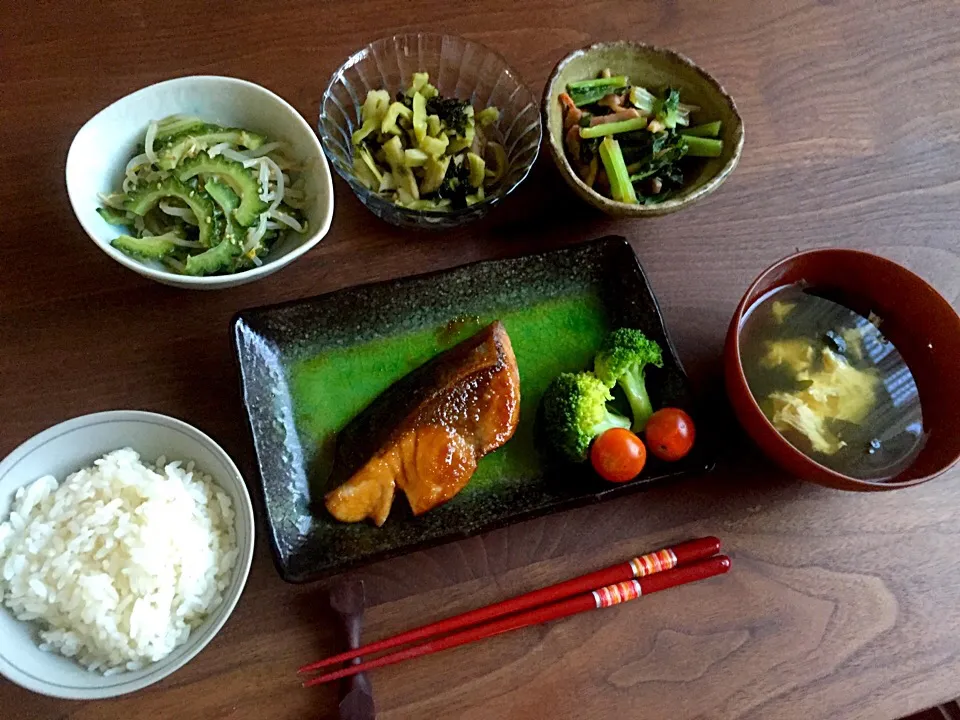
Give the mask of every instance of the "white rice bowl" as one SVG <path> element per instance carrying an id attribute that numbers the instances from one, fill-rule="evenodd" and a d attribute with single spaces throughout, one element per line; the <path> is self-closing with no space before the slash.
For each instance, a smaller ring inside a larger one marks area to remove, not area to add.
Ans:
<path id="1" fill-rule="evenodd" d="M 0 601 L 17 619 L 36 623 L 42 650 L 59 652 L 91 670 L 110 674 L 140 669 L 169 655 L 174 649 L 186 643 L 192 631 L 221 604 L 239 555 L 234 527 L 235 510 L 229 497 L 206 475 L 194 470 L 193 462 L 167 462 L 160 457 L 155 468 L 143 464 L 135 451 L 126 448 L 106 454 L 92 466 L 70 475 L 61 483 L 49 474 L 17 490 L 8 519 L 0 525 Z"/>

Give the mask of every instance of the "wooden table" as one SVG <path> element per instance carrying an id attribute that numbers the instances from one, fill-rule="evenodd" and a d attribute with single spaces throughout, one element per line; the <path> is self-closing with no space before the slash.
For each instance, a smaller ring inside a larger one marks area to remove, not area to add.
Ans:
<path id="1" fill-rule="evenodd" d="M 0 455 L 60 419 L 105 409 L 140 408 L 180 416 L 214 435 L 256 484 L 252 447 L 243 419 L 227 331 L 229 318 L 239 308 L 299 298 L 358 283 L 575 243 L 612 232 L 629 236 L 649 273 L 681 355 L 702 395 L 717 403 L 726 449 L 716 473 L 624 499 L 543 519 L 377 565 L 356 574 L 368 583 L 367 637 L 373 638 L 592 569 L 668 542 L 706 534 L 720 534 L 735 563 L 729 575 L 615 610 L 588 614 L 377 672 L 373 678 L 381 718 L 832 718 L 893 718 L 960 694 L 960 470 L 914 490 L 859 496 L 804 485 L 780 475 L 736 432 L 723 404 L 719 358 L 726 323 L 745 286 L 764 266 L 795 249 L 831 245 L 874 250 L 921 273 L 955 304 L 960 296 L 960 183 L 960 6 L 954 0 L 811 2 L 570 2 L 566 0 L 451 2 L 121 2 L 18 5 L 5 1 L 0 42 L 0 203 L 3 215 L 0 284 Z M 399 231 L 373 218 L 338 179 L 332 231 L 319 247 L 280 274 L 240 289 L 205 294 L 168 289 L 129 272 L 96 250 L 75 220 L 64 191 L 63 163 L 72 135 L 97 110 L 134 89 L 175 75 L 212 73 L 244 77 L 277 91 L 313 122 L 327 77 L 348 54 L 375 37 L 425 27 L 468 36 L 500 51 L 538 93 L 557 58 L 593 40 L 628 37 L 677 48 L 713 72 L 737 100 L 747 128 L 741 167 L 715 196 L 680 214 L 650 221 L 614 222 L 580 207 L 543 154 L 529 180 L 485 222 L 446 236 Z M 74 703 L 39 697 L 0 680 L 0 714 L 5 718 L 335 718 L 335 688 L 299 690 L 294 668 L 335 648 L 322 586 L 288 586 L 277 577 L 262 535 L 245 595 L 222 633 L 190 666 L 147 691 L 109 702 Z"/>

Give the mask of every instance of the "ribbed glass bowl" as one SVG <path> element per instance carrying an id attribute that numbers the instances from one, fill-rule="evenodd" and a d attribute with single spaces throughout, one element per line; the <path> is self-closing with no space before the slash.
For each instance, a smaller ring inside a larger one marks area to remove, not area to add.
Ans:
<path id="1" fill-rule="evenodd" d="M 348 183 L 362 203 L 383 220 L 401 227 L 446 229 L 462 225 L 483 216 L 522 182 L 529 172 L 538 154 L 542 133 L 538 101 L 500 55 L 481 45 L 456 36 L 422 33 L 397 35 L 377 40 L 351 56 L 332 76 L 322 98 L 318 128 L 324 151 L 338 174 Z M 393 96 L 408 86 L 413 72 L 428 71 L 431 81 L 442 95 L 470 100 L 477 110 L 494 104 L 501 112 L 499 122 L 485 130 L 505 147 L 509 166 L 506 175 L 485 200 L 472 206 L 448 212 L 415 211 L 400 207 L 363 186 L 355 177 L 353 169 L 351 135 L 360 125 L 359 112 L 369 90 L 386 89 Z"/>

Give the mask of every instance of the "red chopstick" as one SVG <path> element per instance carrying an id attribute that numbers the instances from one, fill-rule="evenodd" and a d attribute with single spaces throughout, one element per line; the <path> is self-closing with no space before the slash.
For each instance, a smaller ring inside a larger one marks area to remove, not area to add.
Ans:
<path id="1" fill-rule="evenodd" d="M 301 667 L 298 672 L 304 673 L 434 636 L 452 632 L 506 615 L 518 612 L 610 585 L 641 577 L 710 557 L 719 552 L 720 540 L 712 536 L 685 542 L 638 557 L 626 562 L 484 607 L 416 628 L 399 634 Z"/>
<path id="2" fill-rule="evenodd" d="M 730 569 L 730 558 L 721 555 L 689 565 L 644 577 L 604 587 L 587 594 L 583 594 L 497 620 L 484 625 L 476 626 L 368 661 L 353 665 L 310 679 L 303 683 L 303 687 L 309 687 L 421 656 L 430 654 L 529 626 L 559 619 L 590 610 L 608 607 L 659 591 L 725 573 Z"/>

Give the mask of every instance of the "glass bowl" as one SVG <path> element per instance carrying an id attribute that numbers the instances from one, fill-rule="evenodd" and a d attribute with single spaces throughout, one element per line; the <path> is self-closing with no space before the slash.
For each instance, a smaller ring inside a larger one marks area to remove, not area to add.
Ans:
<path id="1" fill-rule="evenodd" d="M 525 179 L 538 155 L 542 134 L 538 101 L 499 54 L 477 43 L 455 36 L 424 33 L 395 35 L 375 41 L 351 56 L 332 76 L 322 98 L 318 128 L 324 151 L 337 173 L 348 183 L 362 203 L 381 219 L 400 227 L 447 229 L 481 218 Z M 425 70 L 442 95 L 470 100 L 478 110 L 493 104 L 501 111 L 499 121 L 492 126 L 494 138 L 502 143 L 507 154 L 509 169 L 496 190 L 480 203 L 450 212 L 415 211 L 400 207 L 363 186 L 353 175 L 351 135 L 359 125 L 359 112 L 369 90 L 386 89 L 393 96 L 408 86 L 412 73 Z"/>

